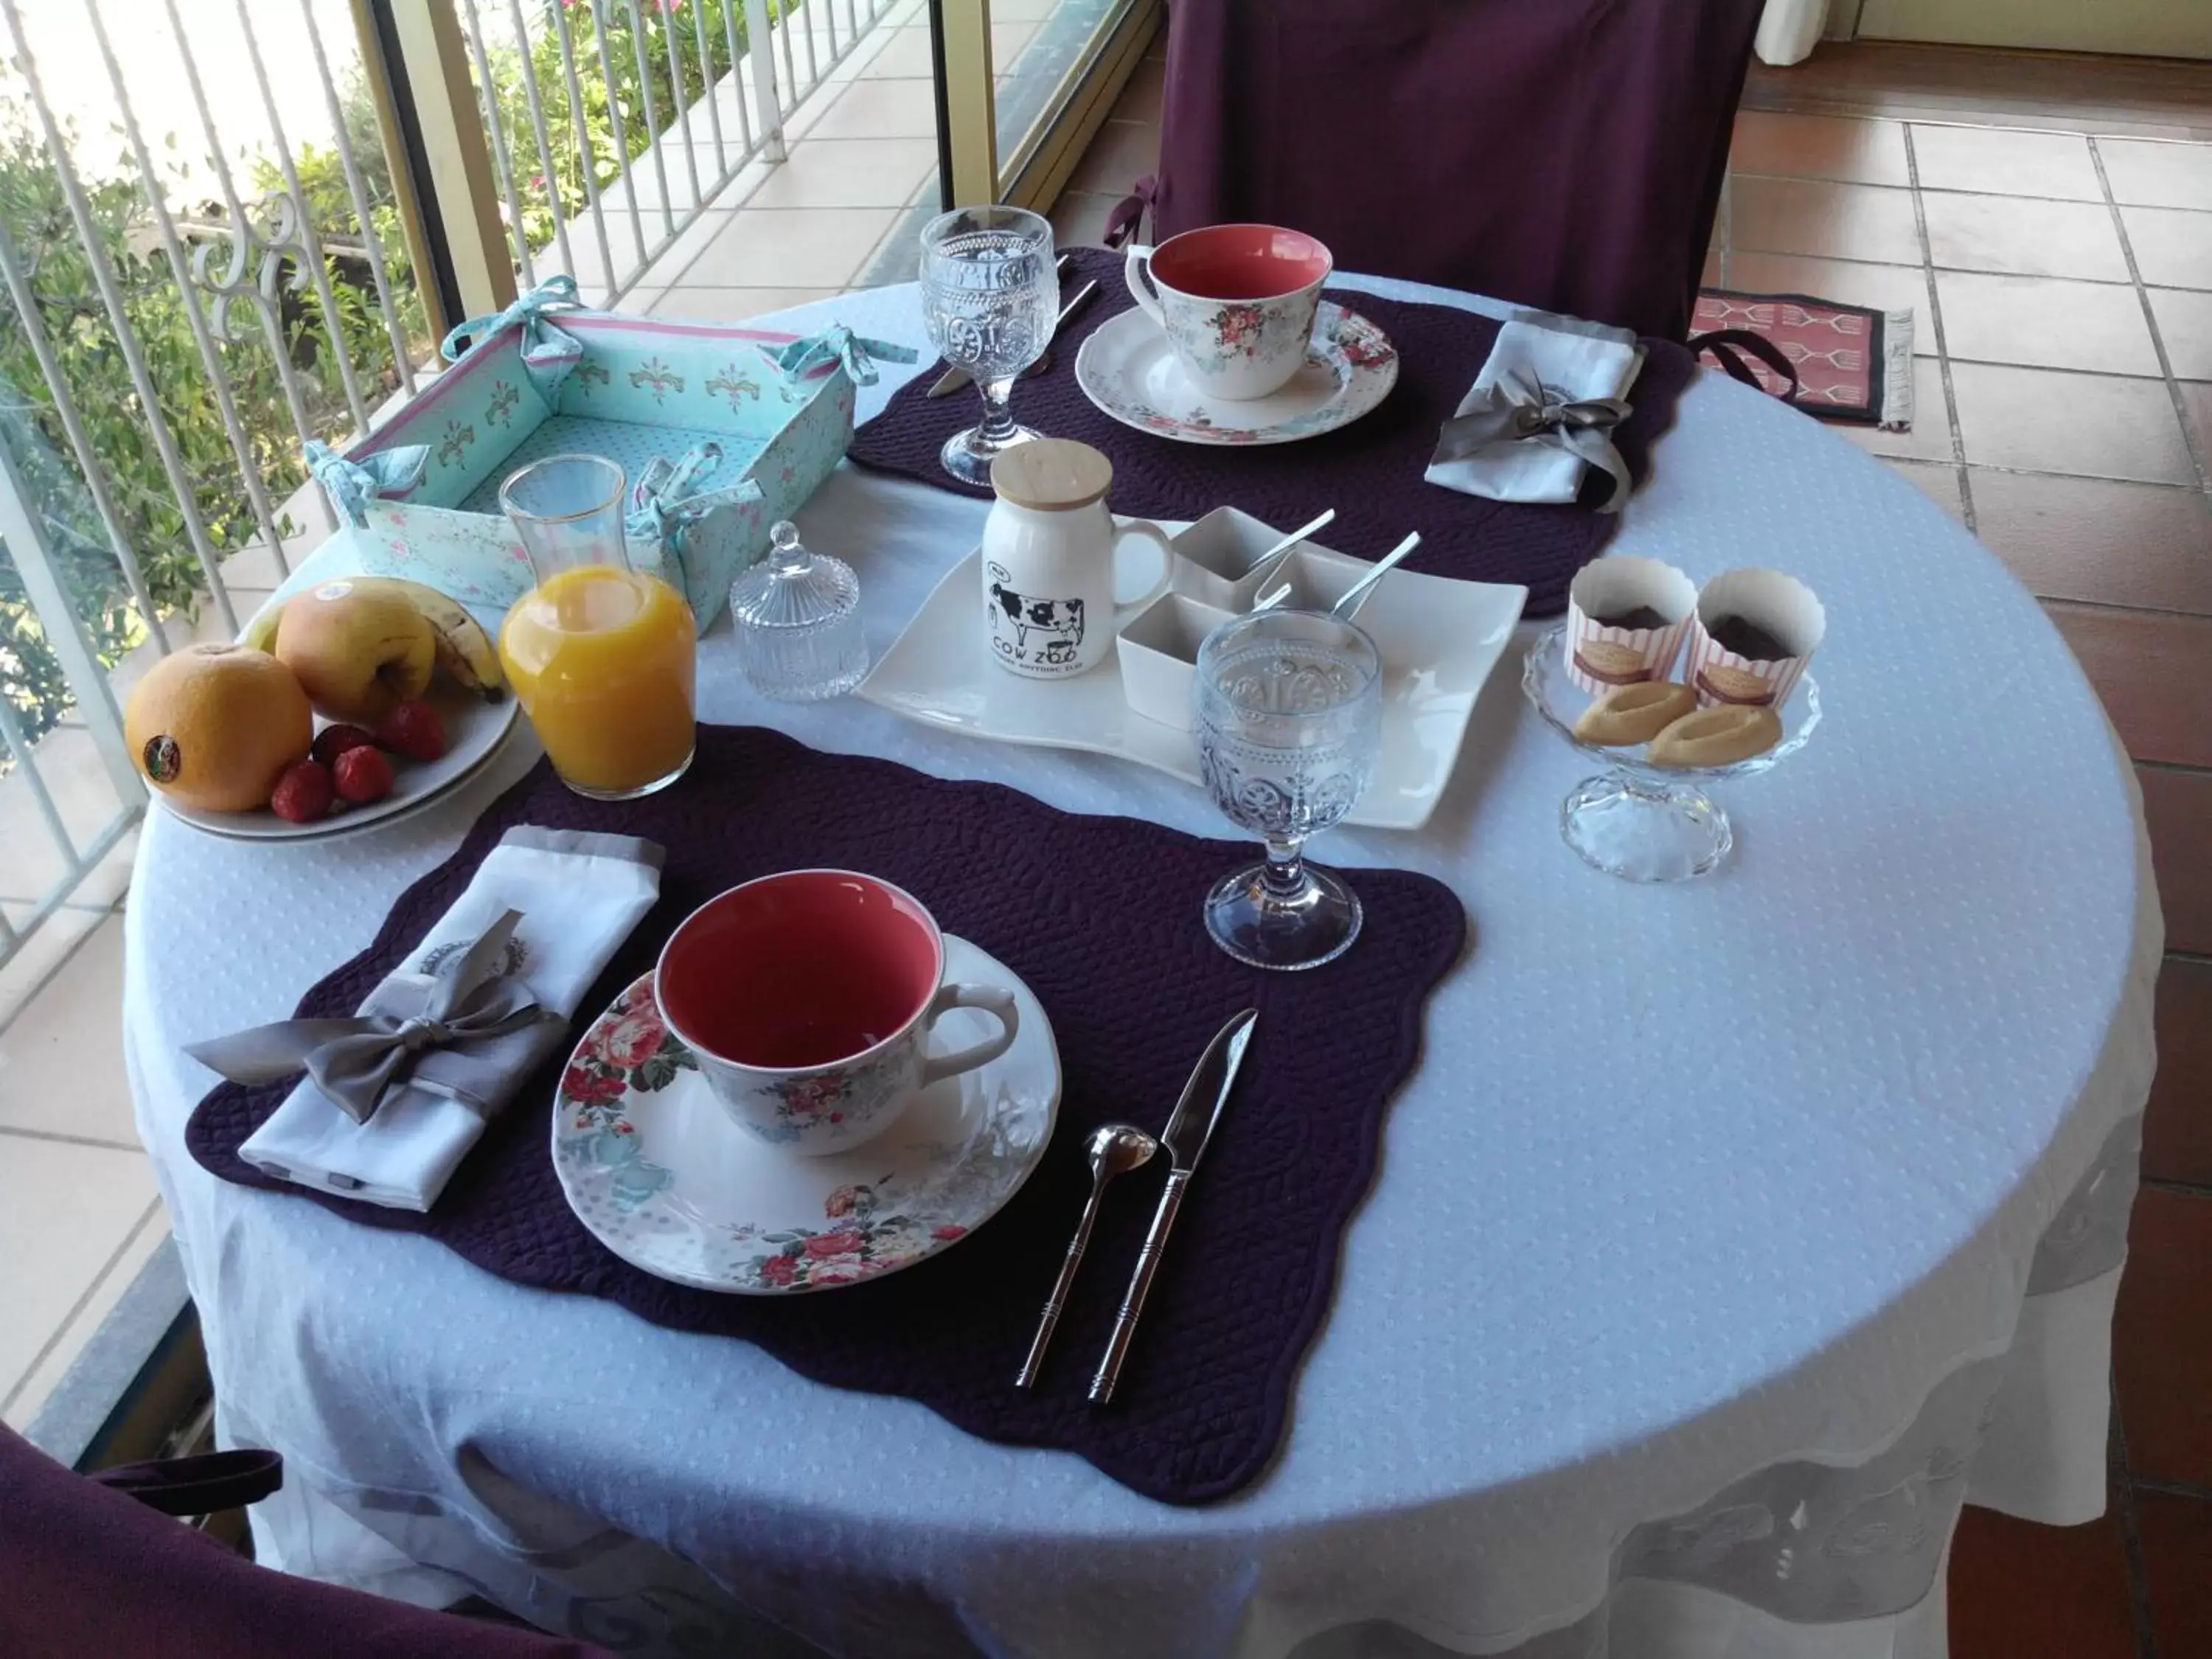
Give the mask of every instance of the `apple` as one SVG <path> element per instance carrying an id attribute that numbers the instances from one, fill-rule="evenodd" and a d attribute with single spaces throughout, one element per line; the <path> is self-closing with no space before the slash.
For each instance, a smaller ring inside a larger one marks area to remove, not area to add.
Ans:
<path id="1" fill-rule="evenodd" d="M 296 677 L 313 706 L 329 718 L 373 728 L 403 702 L 421 696 L 430 683 L 435 660 L 437 639 L 429 622 L 405 599 L 339 579 L 295 595 L 284 610 L 276 643 L 276 655 Z"/>

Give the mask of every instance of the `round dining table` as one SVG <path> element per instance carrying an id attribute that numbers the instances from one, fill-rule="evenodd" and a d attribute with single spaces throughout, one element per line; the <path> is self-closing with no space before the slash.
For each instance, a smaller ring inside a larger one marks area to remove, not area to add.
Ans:
<path id="1" fill-rule="evenodd" d="M 185 1121 L 215 1080 L 185 1046 L 287 1015 L 536 757 L 526 728 L 487 772 L 420 816 L 346 838 L 269 848 L 217 839 L 151 809 L 127 910 L 126 1048 L 137 1109 L 198 1309 L 226 1440 L 281 1450 L 287 1487 L 253 1516 L 262 1561 L 436 1606 L 470 1594 L 623 1653 L 1278 1659 L 1506 1653 L 1518 1659 L 1925 1659 L 1945 1653 L 1944 1564 L 1962 1502 L 2066 1525 L 2102 1511 L 2110 1327 L 2153 1057 L 2150 992 L 2162 936 L 2134 776 L 2092 690 L 2039 606 L 1991 556 L 1910 483 L 1807 416 L 1708 371 L 1691 386 L 1612 546 L 1707 576 L 1747 564 L 1794 572 L 1825 602 L 1821 728 L 1786 764 L 1717 791 L 1735 821 L 1733 858 L 1705 879 L 1638 886 L 1592 871 L 1561 841 L 1560 799 L 1591 768 L 1525 704 L 1518 681 L 1532 624 L 1486 684 L 1443 801 L 1419 830 L 1335 830 L 1314 848 L 1324 862 L 1430 872 L 1464 902 L 1470 946 L 1427 1004 L 1421 1063 L 1389 1111 L 1375 1183 L 1346 1234 L 1329 1316 L 1304 1360 L 1280 1455 L 1242 1492 L 1199 1507 L 1152 1502 L 1073 1456 L 975 1439 L 909 1400 L 818 1387 L 744 1342 L 650 1326 L 609 1302 L 519 1288 L 420 1236 L 366 1229 L 312 1201 L 224 1183 L 185 1152 Z M 725 620 L 700 643 L 700 718 L 776 727 L 817 748 L 1012 785 L 1067 812 L 1129 814 L 1199 836 L 1226 831 L 1200 789 L 1109 757 L 1006 745 L 921 726 L 857 699 L 786 706 L 749 691 Z M 984 503 L 842 465 L 797 517 L 808 545 L 852 562 L 877 657 L 980 536 Z M 922 345 L 918 295 L 902 285 L 755 319 Z M 1492 301 L 1407 283 L 1340 277 L 1341 287 L 1504 314 Z M 860 392 L 862 419 L 930 358 Z"/>

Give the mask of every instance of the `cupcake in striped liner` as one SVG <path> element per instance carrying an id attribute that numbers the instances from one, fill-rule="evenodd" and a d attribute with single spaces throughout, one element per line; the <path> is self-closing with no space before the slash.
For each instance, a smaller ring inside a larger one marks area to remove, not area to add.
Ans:
<path id="1" fill-rule="evenodd" d="M 1571 583 L 1565 647 L 1567 675 L 1583 690 L 1598 696 L 1614 686 L 1667 678 L 1674 667 L 1696 602 L 1696 586 L 1681 570 L 1656 559 L 1623 555 L 1601 558 L 1584 567 Z"/>
<path id="2" fill-rule="evenodd" d="M 1796 579 L 1773 570 L 1748 568 L 1725 572 L 1708 581 L 1698 594 L 1692 624 L 1685 677 L 1705 708 L 1719 703 L 1783 706 L 1825 636 L 1825 611 L 1814 592 Z"/>

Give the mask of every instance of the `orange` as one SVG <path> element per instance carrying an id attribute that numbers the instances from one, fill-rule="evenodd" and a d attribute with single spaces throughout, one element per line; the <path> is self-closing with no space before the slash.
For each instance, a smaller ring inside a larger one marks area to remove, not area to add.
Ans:
<path id="1" fill-rule="evenodd" d="M 282 772 L 309 753 L 313 721 L 307 697 L 292 671 L 270 654 L 239 644 L 201 644 L 183 648 L 158 662 L 131 693 L 125 712 L 125 738 L 137 767 L 157 790 L 184 806 L 204 811 L 246 811 L 264 807 Z"/>

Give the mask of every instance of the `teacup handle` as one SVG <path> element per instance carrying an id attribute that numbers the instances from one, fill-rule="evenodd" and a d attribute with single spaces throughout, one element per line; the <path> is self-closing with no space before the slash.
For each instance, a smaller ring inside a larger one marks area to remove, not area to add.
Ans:
<path id="1" fill-rule="evenodd" d="M 1171 586 L 1176 554 L 1170 536 L 1155 523 L 1145 520 L 1130 520 L 1118 526 L 1112 546 L 1117 550 L 1123 538 L 1133 536 L 1153 541 L 1162 554 L 1161 573 L 1157 581 L 1135 600 L 1127 604 L 1115 600 L 1115 628 L 1117 632 L 1134 619 L 1137 614 L 1163 596 Z"/>
<path id="2" fill-rule="evenodd" d="M 939 1080 L 979 1067 L 1002 1055 L 1011 1047 L 1019 1026 L 1016 1000 L 1012 992 L 996 987 L 951 982 L 941 987 L 931 1001 L 924 1022 L 932 1028 L 943 1012 L 954 1007 L 972 1007 L 986 1012 L 998 1020 L 1002 1029 L 994 1036 L 949 1055 L 924 1057 L 919 1085 L 925 1088 Z"/>
<path id="3" fill-rule="evenodd" d="M 1148 245 L 1135 244 L 1130 247 L 1125 263 L 1125 282 L 1135 302 L 1154 324 L 1164 331 L 1165 325 L 1159 301 L 1152 291 L 1149 270 L 1149 260 L 1153 249 Z"/>

